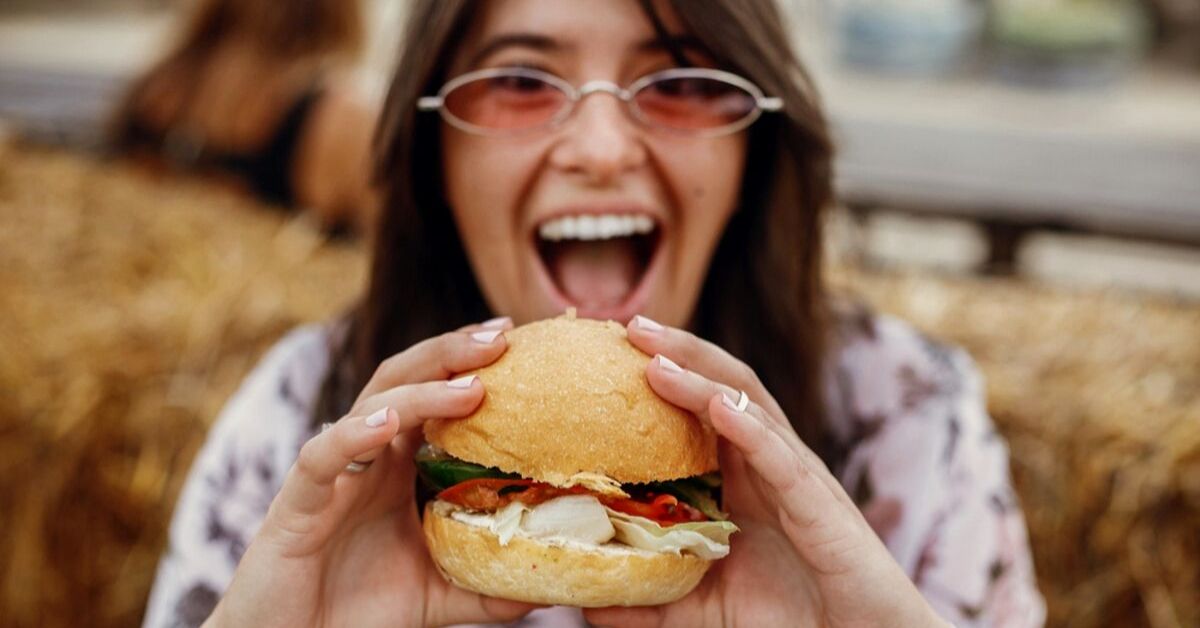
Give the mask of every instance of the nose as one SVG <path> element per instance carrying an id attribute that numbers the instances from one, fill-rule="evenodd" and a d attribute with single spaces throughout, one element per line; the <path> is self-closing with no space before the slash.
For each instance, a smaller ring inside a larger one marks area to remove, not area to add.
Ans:
<path id="1" fill-rule="evenodd" d="M 584 90 L 584 97 L 577 103 L 570 120 L 565 123 L 549 157 L 551 165 L 563 171 L 580 176 L 592 185 L 607 185 L 621 174 L 638 168 L 646 162 L 646 150 L 641 137 L 642 130 L 628 115 L 625 105 L 614 90 L 600 88 Z"/>

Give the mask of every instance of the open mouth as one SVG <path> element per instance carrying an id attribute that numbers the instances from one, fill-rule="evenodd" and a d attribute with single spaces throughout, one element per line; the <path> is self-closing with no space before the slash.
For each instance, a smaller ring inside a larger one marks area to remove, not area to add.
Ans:
<path id="1" fill-rule="evenodd" d="M 541 223 L 535 234 L 536 248 L 549 277 L 561 298 L 579 309 L 586 316 L 621 318 L 616 312 L 629 304 L 646 278 L 661 239 L 661 229 L 653 218 L 645 214 L 591 214 L 558 217 Z"/>

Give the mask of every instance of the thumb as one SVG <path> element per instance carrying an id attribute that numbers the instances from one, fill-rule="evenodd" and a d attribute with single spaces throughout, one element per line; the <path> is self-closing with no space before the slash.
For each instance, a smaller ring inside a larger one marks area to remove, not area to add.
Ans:
<path id="1" fill-rule="evenodd" d="M 445 625 L 450 624 L 510 622 L 520 619 L 532 611 L 546 607 L 528 603 L 486 596 L 459 588 L 436 575 L 430 575 L 435 581 L 430 588 L 431 594 L 427 602 L 425 617 L 427 625 Z"/>

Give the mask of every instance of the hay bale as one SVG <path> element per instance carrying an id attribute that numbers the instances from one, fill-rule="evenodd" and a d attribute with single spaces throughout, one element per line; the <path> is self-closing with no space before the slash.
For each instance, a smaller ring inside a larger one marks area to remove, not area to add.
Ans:
<path id="1" fill-rule="evenodd" d="M 121 168 L 62 154 L 0 146 L 0 379 L 0 598 L 0 626 L 127 626 L 139 623 L 176 494 L 211 419 L 264 349 L 297 323 L 328 318 L 349 303 L 364 278 L 365 257 L 351 245 L 327 243 L 303 222 L 200 184 L 150 180 Z M 1200 316 L 1200 305 L 1104 292 L 1071 292 L 1004 280 L 958 279 L 840 270 L 833 277 L 877 305 L 971 351 L 989 379 L 989 407 L 1012 447 L 1014 477 L 1028 517 L 1041 587 L 1049 602 L 1050 626 L 1200 626 Z"/>
<path id="2" fill-rule="evenodd" d="M 244 375 L 271 343 L 295 324 L 334 316 L 351 301 L 364 276 L 364 256 L 350 245 L 330 243 L 297 219 L 197 183 L 155 182 L 119 167 L 54 153 L 0 145 L 0 333 L 0 527 L 5 533 L 0 545 L 0 624 L 8 626 L 130 626 L 139 623 L 175 497 L 211 420 Z"/>
<path id="3" fill-rule="evenodd" d="M 1200 304 L 1104 291 L 1068 291 L 1002 279 L 954 279 L 925 276 L 841 271 L 836 283 L 850 287 L 882 310 L 902 316 L 929 333 L 962 345 L 975 357 L 988 379 L 989 408 L 1010 445 L 1015 483 L 1029 523 L 1040 587 L 1048 600 L 1049 626 L 1078 627 L 1121 626 L 1179 627 L 1200 625 Z"/>

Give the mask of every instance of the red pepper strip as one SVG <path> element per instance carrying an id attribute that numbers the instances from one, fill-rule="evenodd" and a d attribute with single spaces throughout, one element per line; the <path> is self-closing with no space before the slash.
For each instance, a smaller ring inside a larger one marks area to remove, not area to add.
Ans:
<path id="1" fill-rule="evenodd" d="M 579 486 L 568 488 L 561 488 L 548 484 L 526 479 L 508 479 L 480 478 L 461 482 L 438 493 L 437 498 L 475 511 L 491 511 L 500 509 L 514 501 L 520 501 L 531 507 L 560 496 L 588 493 L 587 489 Z"/>
<path id="2" fill-rule="evenodd" d="M 646 518 L 665 526 L 677 523 L 709 520 L 704 514 L 687 504 L 679 501 L 672 495 L 647 495 L 652 498 L 651 504 L 627 498 L 602 497 L 601 501 L 610 508 L 623 513 Z"/>
<path id="3" fill-rule="evenodd" d="M 437 499 L 458 505 L 472 510 L 483 511 L 489 511 L 498 509 L 510 503 L 515 495 L 526 490 L 535 483 L 531 480 L 525 479 L 515 479 L 479 478 L 458 483 L 438 493 Z M 511 487 L 517 487 L 501 496 L 500 490 Z"/>
<path id="4" fill-rule="evenodd" d="M 548 484 L 526 479 L 479 478 L 462 482 L 439 492 L 436 498 L 475 511 L 495 511 L 517 500 L 532 507 L 560 496 L 591 493 L 585 487 L 561 488 Z M 640 499 L 649 499 L 650 503 L 629 498 L 595 495 L 603 504 L 619 512 L 649 519 L 661 525 L 667 526 L 677 523 L 709 520 L 703 513 L 669 494 L 648 494 Z"/>

